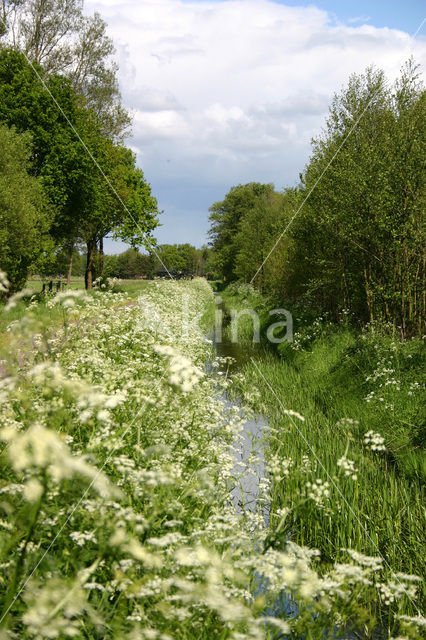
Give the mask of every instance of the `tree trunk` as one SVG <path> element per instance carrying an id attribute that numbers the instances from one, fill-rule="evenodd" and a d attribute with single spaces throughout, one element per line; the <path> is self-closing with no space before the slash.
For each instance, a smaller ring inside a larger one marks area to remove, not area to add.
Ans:
<path id="1" fill-rule="evenodd" d="M 93 286 L 94 272 L 94 267 L 96 247 L 96 241 L 92 237 L 87 243 L 87 258 L 85 274 L 85 287 L 87 290 L 91 290 Z"/>
<path id="2" fill-rule="evenodd" d="M 104 254 L 103 241 L 103 237 L 101 237 L 99 241 L 99 265 L 100 275 L 103 275 L 104 267 Z"/>
<path id="3" fill-rule="evenodd" d="M 68 271 L 67 276 L 67 285 L 69 286 L 71 283 L 71 279 L 73 263 L 73 251 L 74 247 L 72 246 L 71 245 L 70 255 L 70 259 Z"/>

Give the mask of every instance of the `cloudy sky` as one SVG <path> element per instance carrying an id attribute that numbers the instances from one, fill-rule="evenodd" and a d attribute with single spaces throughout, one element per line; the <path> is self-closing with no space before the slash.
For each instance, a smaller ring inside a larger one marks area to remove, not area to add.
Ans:
<path id="1" fill-rule="evenodd" d="M 413 39 L 424 18 L 424 4 L 419 0 L 346 0 L 321 0 L 309 2 L 290 0 L 96 0 L 85 3 L 87 12 L 99 11 L 107 22 L 116 47 L 123 102 L 134 116 L 133 137 L 126 142 L 132 147 L 159 203 L 162 226 L 154 233 L 160 242 L 190 242 L 198 246 L 206 242 L 209 205 L 222 198 L 233 185 L 254 181 L 274 183 L 277 189 L 296 184 L 310 153 L 310 139 L 321 130 L 333 92 L 339 91 L 353 72 L 361 72 L 372 63 L 384 69 L 390 79 L 395 78 L 405 60 L 412 54 L 424 69 L 426 61 L 425 24 Z M 109 252 L 123 251 L 124 245 L 108 240 L 106 247 Z"/>

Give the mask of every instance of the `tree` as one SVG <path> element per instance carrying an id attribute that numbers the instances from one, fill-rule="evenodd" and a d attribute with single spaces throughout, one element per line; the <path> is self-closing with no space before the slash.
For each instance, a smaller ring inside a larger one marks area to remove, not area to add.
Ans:
<path id="1" fill-rule="evenodd" d="M 59 102 L 67 118 L 58 109 L 21 53 L 3 49 L 0 53 L 0 118 L 20 131 L 30 131 L 33 137 L 33 172 L 41 179 L 55 212 L 50 231 L 57 244 L 63 245 L 64 241 L 82 239 L 87 246 L 86 287 L 91 288 L 94 276 L 96 248 L 100 240 L 111 233 L 116 237 L 136 245 L 142 244 L 157 223 L 157 204 L 140 169 L 136 168 L 134 154 L 119 143 L 115 143 L 104 135 L 101 126 L 92 113 L 81 105 L 70 81 L 59 76 L 45 77 L 46 81 L 51 92 Z M 78 131 L 86 146 L 82 145 L 70 126 L 70 121 Z"/>
<path id="2" fill-rule="evenodd" d="M 152 252 L 155 262 L 155 271 L 164 271 L 164 264 L 170 272 L 182 272 L 187 275 L 196 273 L 199 265 L 199 256 L 195 247 L 187 243 L 183 244 L 163 244 L 156 247 L 156 255 Z"/>
<path id="3" fill-rule="evenodd" d="M 312 141 L 312 154 L 297 190 L 286 190 L 282 197 L 274 193 L 271 185 L 251 184 L 232 188 L 223 201 L 212 205 L 210 219 L 214 270 L 225 279 L 250 280 L 261 264 L 268 258 L 255 280 L 255 285 L 272 292 L 283 300 L 298 301 L 318 313 L 327 312 L 337 320 L 345 308 L 360 322 L 391 323 L 402 337 L 424 333 L 425 297 L 425 178 L 426 96 L 416 65 L 411 59 L 403 69 L 400 79 L 391 87 L 382 71 L 370 67 L 363 75 L 353 75 L 342 92 L 334 97 L 323 133 Z M 290 220 L 291 225 L 279 243 L 275 244 Z M 304 206 L 293 220 L 302 202 Z"/>
<path id="4" fill-rule="evenodd" d="M 279 270 L 278 279 L 282 279 L 284 254 L 287 248 L 288 242 L 287 238 L 274 250 L 274 254 L 265 262 L 268 255 L 276 241 L 295 209 L 296 193 L 295 189 L 289 189 L 285 192 L 267 191 L 258 198 L 252 208 L 247 209 L 240 222 L 240 229 L 235 239 L 236 254 L 235 265 L 235 272 L 239 279 L 249 283 L 254 277 L 257 288 L 272 290 L 276 286 L 274 270 L 279 262 Z"/>
<path id="5" fill-rule="evenodd" d="M 216 269 L 225 280 L 229 281 L 237 279 L 235 268 L 236 257 L 238 250 L 236 239 L 240 229 L 240 222 L 249 209 L 254 208 L 259 199 L 266 193 L 271 193 L 275 190 L 272 184 L 249 183 L 249 184 L 232 187 L 223 201 L 214 203 L 210 208 L 210 216 L 211 226 L 209 233 L 213 249 Z"/>
<path id="6" fill-rule="evenodd" d="M 95 260 L 98 244 L 107 234 L 137 247 L 145 243 L 147 238 L 158 223 L 158 211 L 156 199 L 152 196 L 150 187 L 140 169 L 136 168 L 134 154 L 128 149 L 105 138 L 91 126 L 87 132 L 91 150 L 103 172 L 90 170 L 84 177 L 81 185 L 84 192 L 81 214 L 76 224 L 78 234 L 87 244 L 87 262 L 85 276 L 86 289 L 92 288 L 96 267 Z"/>
<path id="7" fill-rule="evenodd" d="M 66 120 L 34 73 L 23 54 L 9 49 L 2 49 L 0 53 L 0 120 L 10 126 L 15 126 L 19 133 L 30 132 L 32 139 L 31 173 L 40 178 L 55 212 L 52 222 L 51 232 L 57 243 L 74 235 L 75 216 L 83 197 L 83 180 L 89 171 L 94 172 L 90 169 L 87 154 L 68 123 L 79 126 L 79 120 L 87 120 L 88 115 L 78 104 L 77 98 L 69 80 L 56 76 L 45 78 L 49 90 L 61 106 L 68 120 Z"/>
<path id="8" fill-rule="evenodd" d="M 10 292 L 18 291 L 24 285 L 31 265 L 45 253 L 49 253 L 51 249 L 48 232 L 51 212 L 40 180 L 29 174 L 31 151 L 31 138 L 29 134 L 18 134 L 15 129 L 2 125 L 0 131 L 0 268 L 6 272 L 11 283 Z"/>
<path id="9" fill-rule="evenodd" d="M 303 179 L 305 192 L 309 191 L 344 140 L 344 145 L 312 193 L 305 211 L 295 225 L 296 253 L 294 264 L 298 265 L 299 279 L 307 295 L 321 308 L 337 315 L 340 309 L 348 308 L 362 321 L 388 321 L 400 327 L 403 336 L 413 329 L 413 321 L 417 323 L 422 313 L 421 290 L 424 271 L 423 253 L 424 227 L 423 218 L 425 189 L 424 178 L 425 93 L 417 78 L 415 66 L 409 63 L 393 90 L 387 85 L 383 72 L 371 69 L 361 76 L 352 76 L 346 89 L 334 99 L 323 138 L 315 140 L 312 157 Z M 358 125 L 348 138 L 348 133 L 362 113 Z M 309 265 L 304 257 L 309 255 Z"/>
<path id="10" fill-rule="evenodd" d="M 112 41 L 106 34 L 106 24 L 97 12 L 91 17 L 83 16 L 83 0 L 16 0 L 2 5 L 4 18 L 7 28 L 7 42 L 23 52 L 33 62 L 50 75 L 62 75 L 69 78 L 76 92 L 84 96 L 87 105 L 95 114 L 101 126 L 103 135 L 120 139 L 128 132 L 130 121 L 128 113 L 123 109 L 117 79 L 117 66 L 112 58 L 114 47 Z"/>

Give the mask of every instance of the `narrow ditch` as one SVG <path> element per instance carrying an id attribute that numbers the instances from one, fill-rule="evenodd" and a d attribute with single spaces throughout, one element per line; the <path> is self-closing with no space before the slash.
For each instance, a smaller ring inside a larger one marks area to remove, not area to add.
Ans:
<path id="1" fill-rule="evenodd" d="M 239 480 L 232 490 L 231 495 L 236 511 L 239 515 L 244 511 L 256 512 L 259 507 L 259 483 L 266 478 L 263 443 L 267 421 L 262 414 L 245 420 L 244 428 L 238 441 L 233 443 L 232 450 L 235 460 L 234 474 Z M 222 311 L 223 317 L 221 339 L 217 341 L 214 329 L 210 336 L 213 343 L 216 357 L 222 359 L 218 371 L 223 375 L 234 375 L 250 357 L 252 353 L 251 347 L 243 347 L 239 344 L 231 341 L 225 330 L 230 320 L 224 303 L 220 302 L 216 307 Z M 225 392 L 221 398 L 224 404 L 225 413 L 237 408 L 240 413 L 243 409 L 237 398 L 230 398 Z M 265 526 L 269 525 L 269 517 L 270 505 L 266 503 L 263 507 Z"/>

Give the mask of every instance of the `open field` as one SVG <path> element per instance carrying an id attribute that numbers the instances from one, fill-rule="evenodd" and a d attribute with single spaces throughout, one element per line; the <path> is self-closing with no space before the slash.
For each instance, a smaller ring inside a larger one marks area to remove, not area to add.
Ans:
<path id="1" fill-rule="evenodd" d="M 50 302 L 56 293 L 55 286 L 52 293 L 45 296 L 41 296 L 42 286 L 42 281 L 38 280 L 28 280 L 24 289 L 28 290 L 28 294 L 24 301 L 18 300 L 10 310 L 6 313 L 1 313 L 6 303 L 0 301 L 0 348 L 10 343 L 10 333 L 6 331 L 7 327 L 13 322 L 21 320 L 24 315 L 28 316 L 28 310 L 32 316 L 31 309 L 27 309 L 28 302 L 35 293 L 34 305 L 33 309 L 36 316 L 36 323 L 39 331 L 46 332 L 59 323 L 64 323 L 68 316 L 60 305 L 51 305 Z M 142 280 L 126 280 L 120 281 L 119 290 L 124 292 L 129 297 L 136 297 L 152 283 L 152 281 Z M 65 288 L 68 290 L 77 290 L 84 291 L 84 278 L 72 279 L 70 286 Z"/>
<path id="2" fill-rule="evenodd" d="M 138 279 L 121 279 L 119 286 L 120 290 L 125 291 L 129 293 L 141 291 L 153 281 Z M 27 280 L 26 286 L 38 293 L 42 292 L 43 281 L 34 279 Z M 74 289 L 84 289 L 84 278 L 72 278 L 69 288 Z M 54 286 L 54 293 L 57 281 L 65 282 L 64 278 L 53 280 Z"/>

